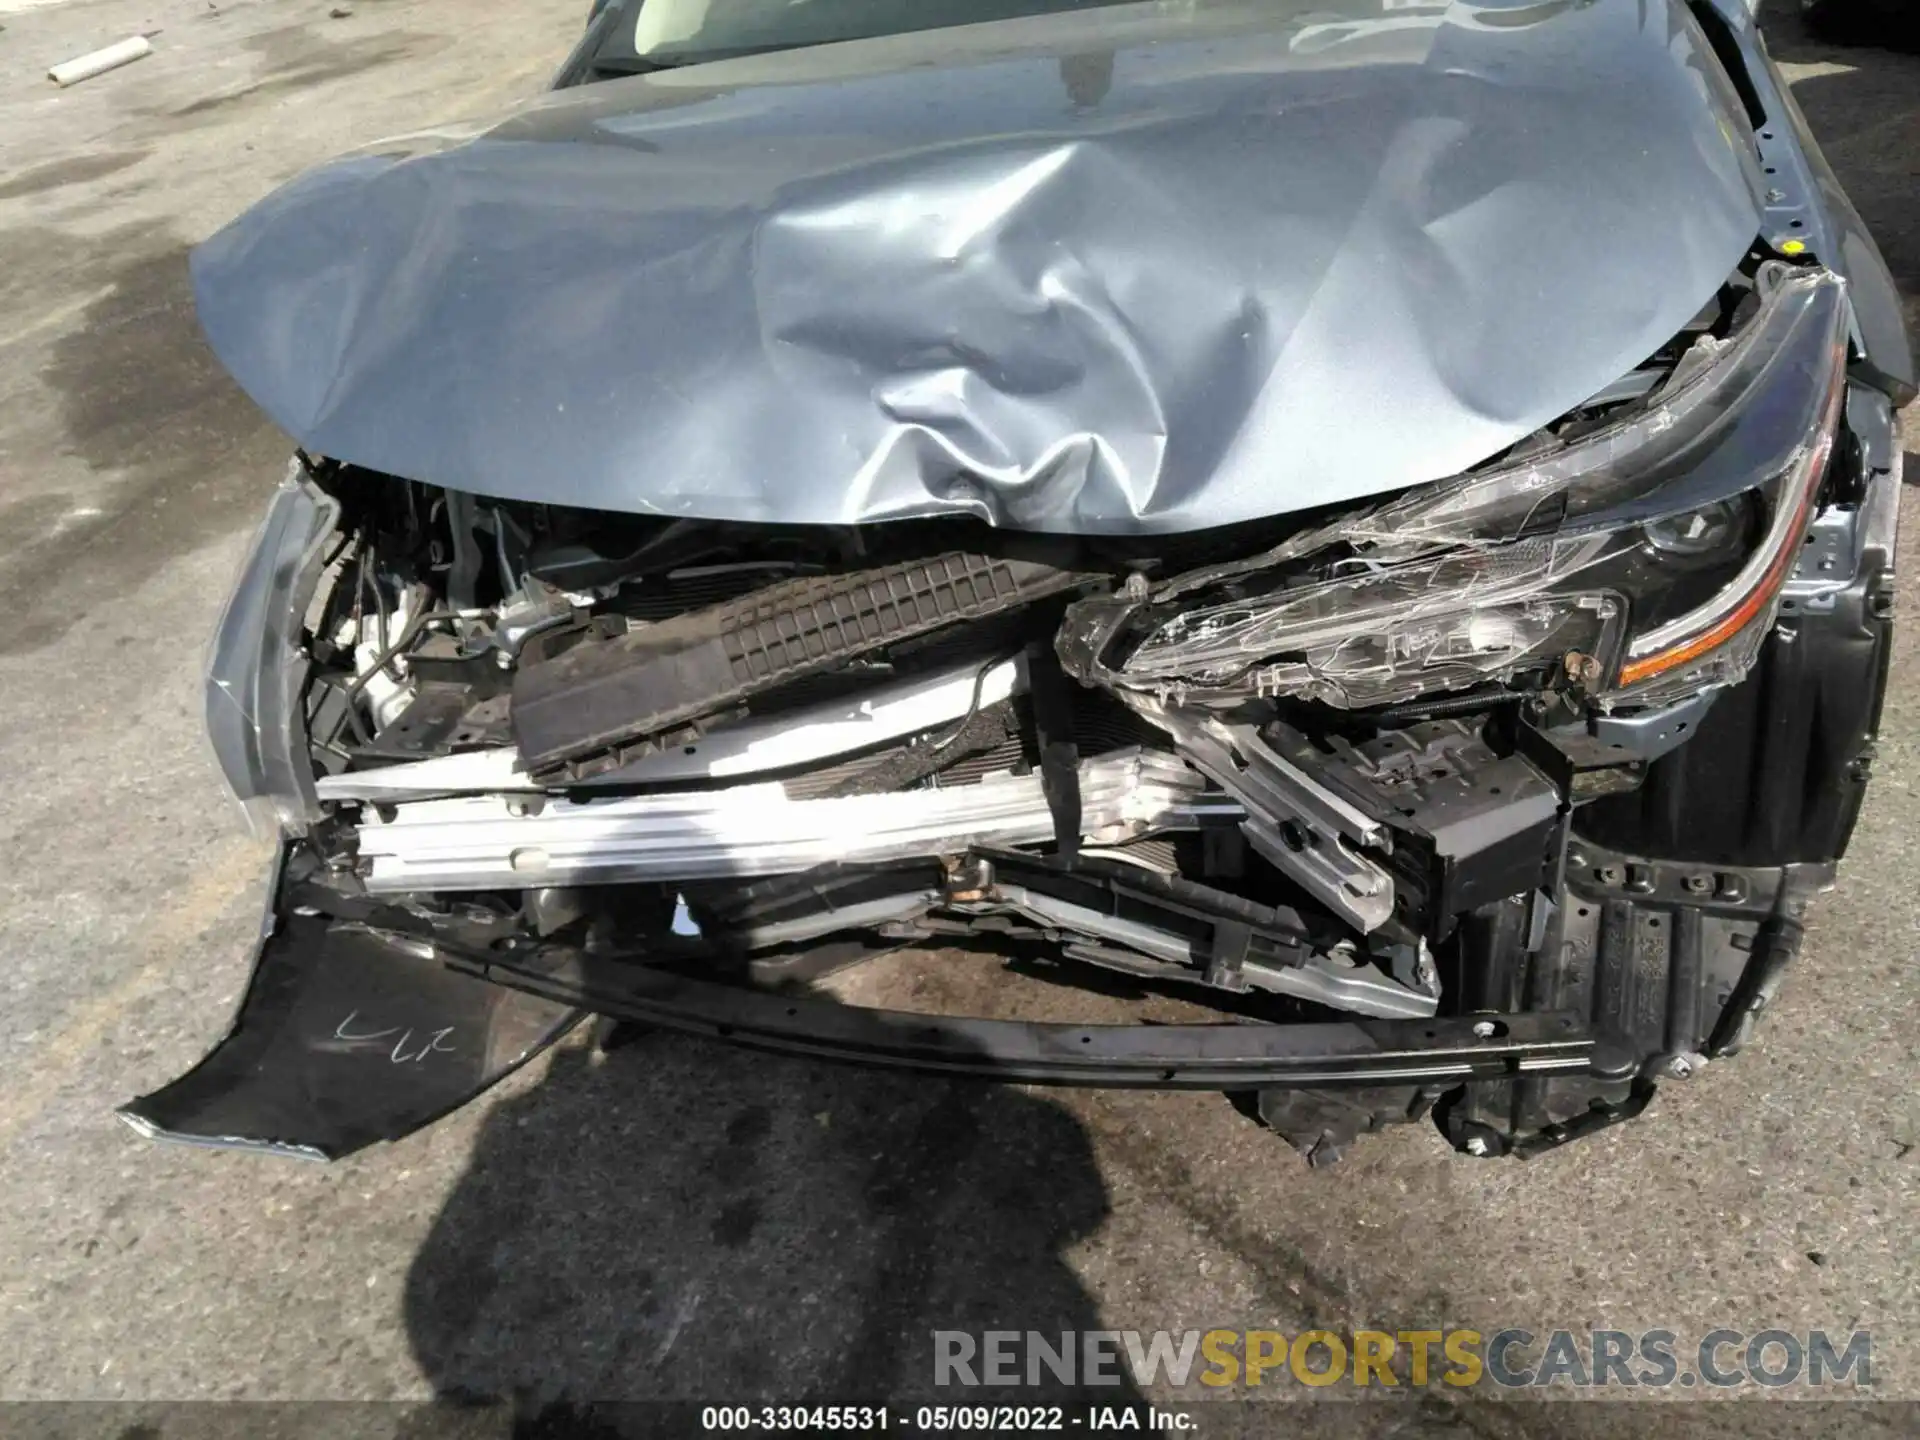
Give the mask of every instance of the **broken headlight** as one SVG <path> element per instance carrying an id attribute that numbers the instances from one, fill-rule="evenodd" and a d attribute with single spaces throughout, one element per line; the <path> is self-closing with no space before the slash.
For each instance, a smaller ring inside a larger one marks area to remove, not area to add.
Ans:
<path id="1" fill-rule="evenodd" d="M 1736 678 L 1750 668 L 1815 505 L 1843 400 L 1848 321 L 1844 282 L 1827 271 L 1766 273 L 1758 312 L 1732 339 L 1697 344 L 1652 403 L 1630 418 L 1561 446 L 1420 491 L 1305 533 L 1255 557 L 1185 574 L 1154 589 L 1137 575 L 1124 594 L 1085 601 L 1071 610 L 1060 641 L 1063 660 L 1081 678 L 1189 704 L 1291 695 L 1350 709 L 1394 703 L 1550 670 L 1590 692 L 1635 705 Z"/>
<path id="2" fill-rule="evenodd" d="M 274 495 L 220 619 L 209 650 L 204 691 L 208 734 L 228 785 L 256 826 L 301 832 L 316 809 L 314 773 L 307 747 L 303 697 L 307 667 L 302 626 L 339 519 L 339 504 L 315 485 L 297 457 Z"/>

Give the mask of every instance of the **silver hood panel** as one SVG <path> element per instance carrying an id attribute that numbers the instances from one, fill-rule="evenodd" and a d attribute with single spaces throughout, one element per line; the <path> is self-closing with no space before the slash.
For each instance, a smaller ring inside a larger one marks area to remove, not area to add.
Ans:
<path id="1" fill-rule="evenodd" d="M 1697 26 L 1679 0 L 1574 0 L 1416 5 L 1404 0 L 1115 7 L 715 63 L 559 92 L 478 133 L 397 142 L 308 173 L 241 217 L 193 257 L 201 319 L 219 357 L 272 417 L 309 451 L 483 495 L 623 511 L 765 522 L 848 523 L 960 512 L 1030 531 L 1140 534 L 1198 529 L 1373 495 L 1459 472 L 1537 429 L 1641 362 L 1693 316 L 1755 239 L 1762 207 L 1749 126 Z"/>

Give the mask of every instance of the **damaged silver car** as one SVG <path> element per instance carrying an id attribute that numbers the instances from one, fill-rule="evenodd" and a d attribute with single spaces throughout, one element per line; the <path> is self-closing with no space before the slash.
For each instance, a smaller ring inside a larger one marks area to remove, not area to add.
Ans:
<path id="1" fill-rule="evenodd" d="M 1739 1049 L 1795 958 L 1808 899 L 1832 881 L 1868 781 L 1888 661 L 1900 461 L 1893 416 L 1916 382 L 1892 281 L 1772 66 L 1744 0 L 732 0 L 609 0 L 545 97 L 488 126 L 383 144 L 294 180 L 196 252 L 199 314 L 222 363 L 299 445 L 219 629 L 207 685 L 208 723 L 232 788 L 283 836 L 255 977 L 228 1038 L 193 1072 L 122 1112 L 148 1134 L 330 1157 L 409 1132 L 472 1096 L 590 1013 L 788 1052 L 1019 1081 L 1231 1091 L 1317 1163 L 1376 1126 L 1430 1116 L 1463 1152 L 1529 1154 L 1640 1113 L 1657 1086 Z M 1218 1023 L 1077 1025 L 877 1011 L 838 1002 L 817 981 L 891 950 L 959 945 L 1044 957 L 1062 978 L 1115 972 L 1212 1006 Z"/>

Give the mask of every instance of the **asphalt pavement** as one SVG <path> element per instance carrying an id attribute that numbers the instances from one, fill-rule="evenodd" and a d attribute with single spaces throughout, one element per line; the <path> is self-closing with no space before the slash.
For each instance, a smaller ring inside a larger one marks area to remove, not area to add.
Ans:
<path id="1" fill-rule="evenodd" d="M 1368 1138 L 1338 1167 L 1315 1172 L 1218 1096 L 1051 1092 L 913 1080 L 655 1036 L 606 1057 L 573 1043 L 429 1132 L 330 1167 L 152 1146 L 114 1121 L 111 1107 L 190 1065 L 223 1030 L 243 984 L 266 852 L 242 831 L 200 739 L 197 685 L 203 642 L 288 444 L 224 378 L 195 334 L 185 270 L 187 249 L 278 182 L 353 144 L 474 114 L 537 91 L 580 25 L 581 0 L 63 0 L 0 0 L 0 901 L 6 1002 L 0 1009 L 0 1399 L 380 1399 L 510 1395 L 525 1408 L 588 1398 L 874 1396 L 925 1391 L 932 1329 L 1273 1328 L 1872 1329 L 1877 1396 L 1920 1399 L 1920 979 L 1920 626 L 1901 629 L 1876 781 L 1838 889 L 1815 904 L 1805 954 L 1758 1041 L 1738 1059 L 1664 1089 L 1648 1117 L 1535 1163 L 1470 1162 L 1421 1125 Z M 1774 35 L 1802 105 L 1920 314 L 1920 58 L 1812 44 L 1783 4 Z M 1507 1405 L 1463 1415 L 1437 1401 L 1349 1408 L 1342 1422 L 1369 1434 L 1464 1426 L 1462 1433 L 1748 1433 L 1753 1410 Z M 892 1001 L 997 1005 L 991 966 L 936 958 L 860 982 Z M 155 55 L 66 92 L 46 82 L 48 63 L 145 31 Z M 1851 1411 L 1849 1429 L 1908 1434 L 1914 1411 Z M 1056 1014 L 1098 1018 L 1102 1002 L 1048 989 L 1037 1001 Z M 1917 524 L 1901 548 L 1903 613 L 1916 615 Z M 1817 1434 L 1830 1411 L 1766 1419 Z"/>

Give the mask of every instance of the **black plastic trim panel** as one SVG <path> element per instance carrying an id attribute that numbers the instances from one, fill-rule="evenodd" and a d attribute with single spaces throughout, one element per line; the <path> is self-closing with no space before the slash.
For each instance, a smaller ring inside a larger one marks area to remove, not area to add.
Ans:
<path id="1" fill-rule="evenodd" d="M 727 707 L 751 694 L 836 667 L 868 651 L 1013 609 L 1081 583 L 1082 575 L 1042 559 L 1009 558 L 955 552 L 845 574 L 780 581 L 742 598 L 607 639 L 590 640 L 540 665 L 522 667 L 515 679 L 511 715 L 513 732 L 529 770 L 544 778 L 561 765 L 574 778 L 621 763 L 623 745 Z"/>
<path id="2" fill-rule="evenodd" d="M 1443 1083 L 1535 1073 L 1588 1072 L 1618 1059 L 1576 1016 L 1546 1013 L 1495 1017 L 1284 1025 L 1246 1024 L 1072 1026 L 872 1010 L 816 998 L 770 994 L 568 950 L 550 950 L 521 957 L 445 954 L 449 964 L 497 984 L 613 1017 L 716 1038 L 750 1048 L 882 1066 L 1025 1083 L 1179 1090 L 1217 1090 L 1272 1086 L 1343 1086 L 1396 1082 Z"/>
<path id="3" fill-rule="evenodd" d="M 1538 900 L 1519 898 L 1483 908 L 1469 917 L 1445 960 L 1449 990 L 1467 1010 L 1537 1009 L 1572 1014 L 1631 1053 L 1633 1065 L 1611 1078 L 1509 1077 L 1473 1084 L 1446 1109 L 1447 1129 L 1457 1143 L 1477 1135 L 1490 1153 L 1525 1147 L 1639 1113 L 1659 1080 L 1688 1080 L 1709 1059 L 1734 1053 L 1744 1043 L 1799 949 L 1808 899 L 1832 881 L 1832 866 L 1760 868 L 1713 867 L 1635 858 L 1576 841 L 1567 852 L 1565 887 L 1537 950 L 1527 945 Z"/>

